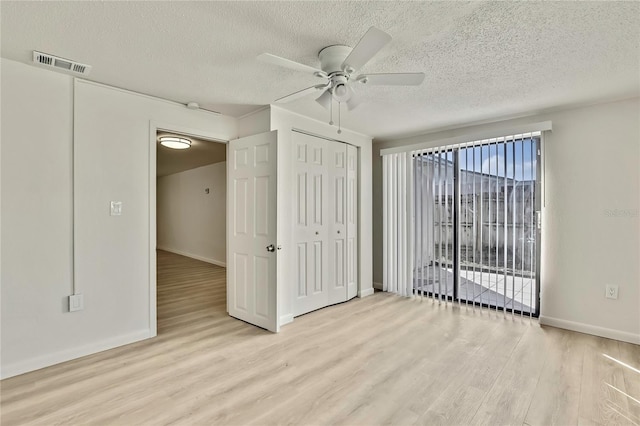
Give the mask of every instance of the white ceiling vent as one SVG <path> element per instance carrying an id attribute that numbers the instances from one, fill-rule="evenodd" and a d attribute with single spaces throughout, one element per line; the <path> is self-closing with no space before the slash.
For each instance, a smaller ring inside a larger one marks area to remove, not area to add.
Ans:
<path id="1" fill-rule="evenodd" d="M 55 68 L 61 71 L 64 71 L 79 75 L 88 75 L 92 68 L 90 65 L 82 64 L 77 62 L 52 55 L 36 51 L 33 51 L 33 59 L 34 63 L 45 66 Z"/>

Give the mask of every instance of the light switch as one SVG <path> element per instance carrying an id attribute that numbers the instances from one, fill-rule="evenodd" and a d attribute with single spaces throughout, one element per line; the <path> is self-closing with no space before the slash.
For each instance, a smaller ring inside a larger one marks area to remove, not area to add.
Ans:
<path id="1" fill-rule="evenodd" d="M 69 296 L 69 311 L 71 312 L 83 310 L 84 306 L 83 299 L 83 295 L 81 294 L 77 294 Z"/>
<path id="2" fill-rule="evenodd" d="M 605 288 L 606 289 L 605 293 L 605 297 L 611 299 L 618 299 L 618 285 L 606 285 Z"/>
<path id="3" fill-rule="evenodd" d="M 113 216 L 120 216 L 122 213 L 122 202 L 118 201 L 111 201 L 110 206 L 110 215 Z"/>

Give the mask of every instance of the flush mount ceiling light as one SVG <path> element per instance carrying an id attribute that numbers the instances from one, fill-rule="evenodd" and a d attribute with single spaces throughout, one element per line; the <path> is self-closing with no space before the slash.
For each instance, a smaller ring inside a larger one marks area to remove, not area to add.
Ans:
<path id="1" fill-rule="evenodd" d="M 164 146 L 168 148 L 175 149 L 186 149 L 190 148 L 192 141 L 188 139 L 180 137 L 172 136 L 163 136 L 158 138 L 159 143 Z"/>

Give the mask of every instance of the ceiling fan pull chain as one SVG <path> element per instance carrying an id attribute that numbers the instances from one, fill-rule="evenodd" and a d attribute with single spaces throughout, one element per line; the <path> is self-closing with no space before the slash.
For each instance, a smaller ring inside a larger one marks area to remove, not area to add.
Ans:
<path id="1" fill-rule="evenodd" d="M 339 129 L 338 129 L 337 133 L 340 134 L 342 133 L 341 128 L 341 102 L 339 102 L 338 105 L 338 125 Z"/>
<path id="2" fill-rule="evenodd" d="M 330 106 L 330 119 L 329 124 L 332 125 L 334 124 L 333 119 L 333 99 L 331 99 Z"/>

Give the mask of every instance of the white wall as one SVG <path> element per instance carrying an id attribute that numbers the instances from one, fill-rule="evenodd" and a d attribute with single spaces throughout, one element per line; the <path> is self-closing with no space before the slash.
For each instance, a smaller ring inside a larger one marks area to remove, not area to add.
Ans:
<path id="1" fill-rule="evenodd" d="M 245 137 L 270 131 L 271 119 L 271 110 L 270 105 L 264 108 L 250 113 L 238 118 L 238 137 Z"/>
<path id="2" fill-rule="evenodd" d="M 358 232 L 359 246 L 359 279 L 358 296 L 363 297 L 373 293 L 372 267 L 372 201 L 371 158 L 372 138 L 343 128 L 341 134 L 337 134 L 337 127 L 272 106 L 271 111 L 271 130 L 278 130 L 278 204 L 283 208 L 279 210 L 278 221 L 278 241 L 283 247 L 278 256 L 279 289 L 279 309 L 281 326 L 293 320 L 293 300 L 295 289 L 293 285 L 295 278 L 291 275 L 295 269 L 291 265 L 293 252 L 286 249 L 294 247 L 293 233 L 281 234 L 281 230 L 291 229 L 293 221 L 293 198 L 289 195 L 293 192 L 295 152 L 292 148 L 291 130 L 295 128 L 321 136 L 342 141 L 358 147 L 359 157 L 359 228 Z"/>
<path id="3" fill-rule="evenodd" d="M 546 165 L 545 186 L 546 206 L 543 210 L 541 293 L 541 323 L 623 340 L 640 343 L 640 230 L 638 212 L 640 205 L 640 99 L 628 100 L 545 114 L 524 118 L 440 132 L 407 139 L 374 144 L 373 163 L 374 195 L 374 278 L 377 283 L 382 282 L 382 177 L 380 149 L 431 141 L 433 146 L 438 145 L 437 141 L 451 137 L 488 131 L 520 124 L 552 120 L 553 131 L 545 135 Z M 605 284 L 619 284 L 619 300 L 605 299 Z"/>
<path id="4" fill-rule="evenodd" d="M 194 169 L 157 178 L 156 194 L 157 210 L 157 248 L 226 267 L 226 162 L 220 162 Z M 204 192 L 208 187 L 209 193 Z"/>
<path id="5" fill-rule="evenodd" d="M 148 196 L 155 193 L 155 128 L 160 127 L 225 140 L 237 137 L 236 119 L 199 111 L 192 111 L 178 104 L 74 79 L 62 74 L 3 59 L 1 63 L 2 105 L 2 257 L 1 261 L 2 297 L 1 376 L 7 377 L 155 335 L 155 271 L 155 257 L 150 257 L 150 240 L 155 248 L 155 198 Z M 84 311 L 68 313 L 67 298 L 72 292 L 73 279 L 79 291 L 84 294 Z M 111 200 L 123 202 L 123 216 L 109 216 L 109 204 Z"/>
<path id="6" fill-rule="evenodd" d="M 83 337 L 77 333 L 83 327 L 79 320 L 66 313 L 67 305 L 65 297 L 72 293 L 72 264 L 72 112 L 73 82 L 70 77 L 1 59 L 1 156 L 2 236 L 1 283 L 2 289 L 1 308 L 1 376 L 7 377 L 7 368 L 27 358 L 83 344 Z"/>
<path id="7" fill-rule="evenodd" d="M 2 176 L 2 239 L 1 244 L 2 322 L 0 375 L 4 378 L 139 340 L 155 335 L 155 270 L 156 224 L 155 133 L 161 129 L 221 140 L 229 140 L 238 137 L 238 120 L 202 111 L 188 110 L 182 105 L 81 80 L 62 74 L 12 61 L 2 59 Z M 345 130 L 339 138 L 360 148 L 360 296 L 371 293 L 371 138 Z M 336 136 L 335 127 L 275 108 L 243 118 L 243 134 L 264 129 L 267 118 L 271 126 L 282 131 L 284 148 L 293 126 L 330 137 Z M 84 311 L 68 313 L 68 297 L 75 289 L 84 295 Z M 286 201 L 291 177 L 283 169 L 281 173 L 279 195 Z M 109 216 L 109 201 L 121 201 L 123 205 L 122 216 Z M 291 315 L 291 292 L 286 292 L 283 304 Z M 278 223 L 288 223 L 283 214 Z M 287 156 L 290 152 L 283 148 L 281 154 Z"/>

